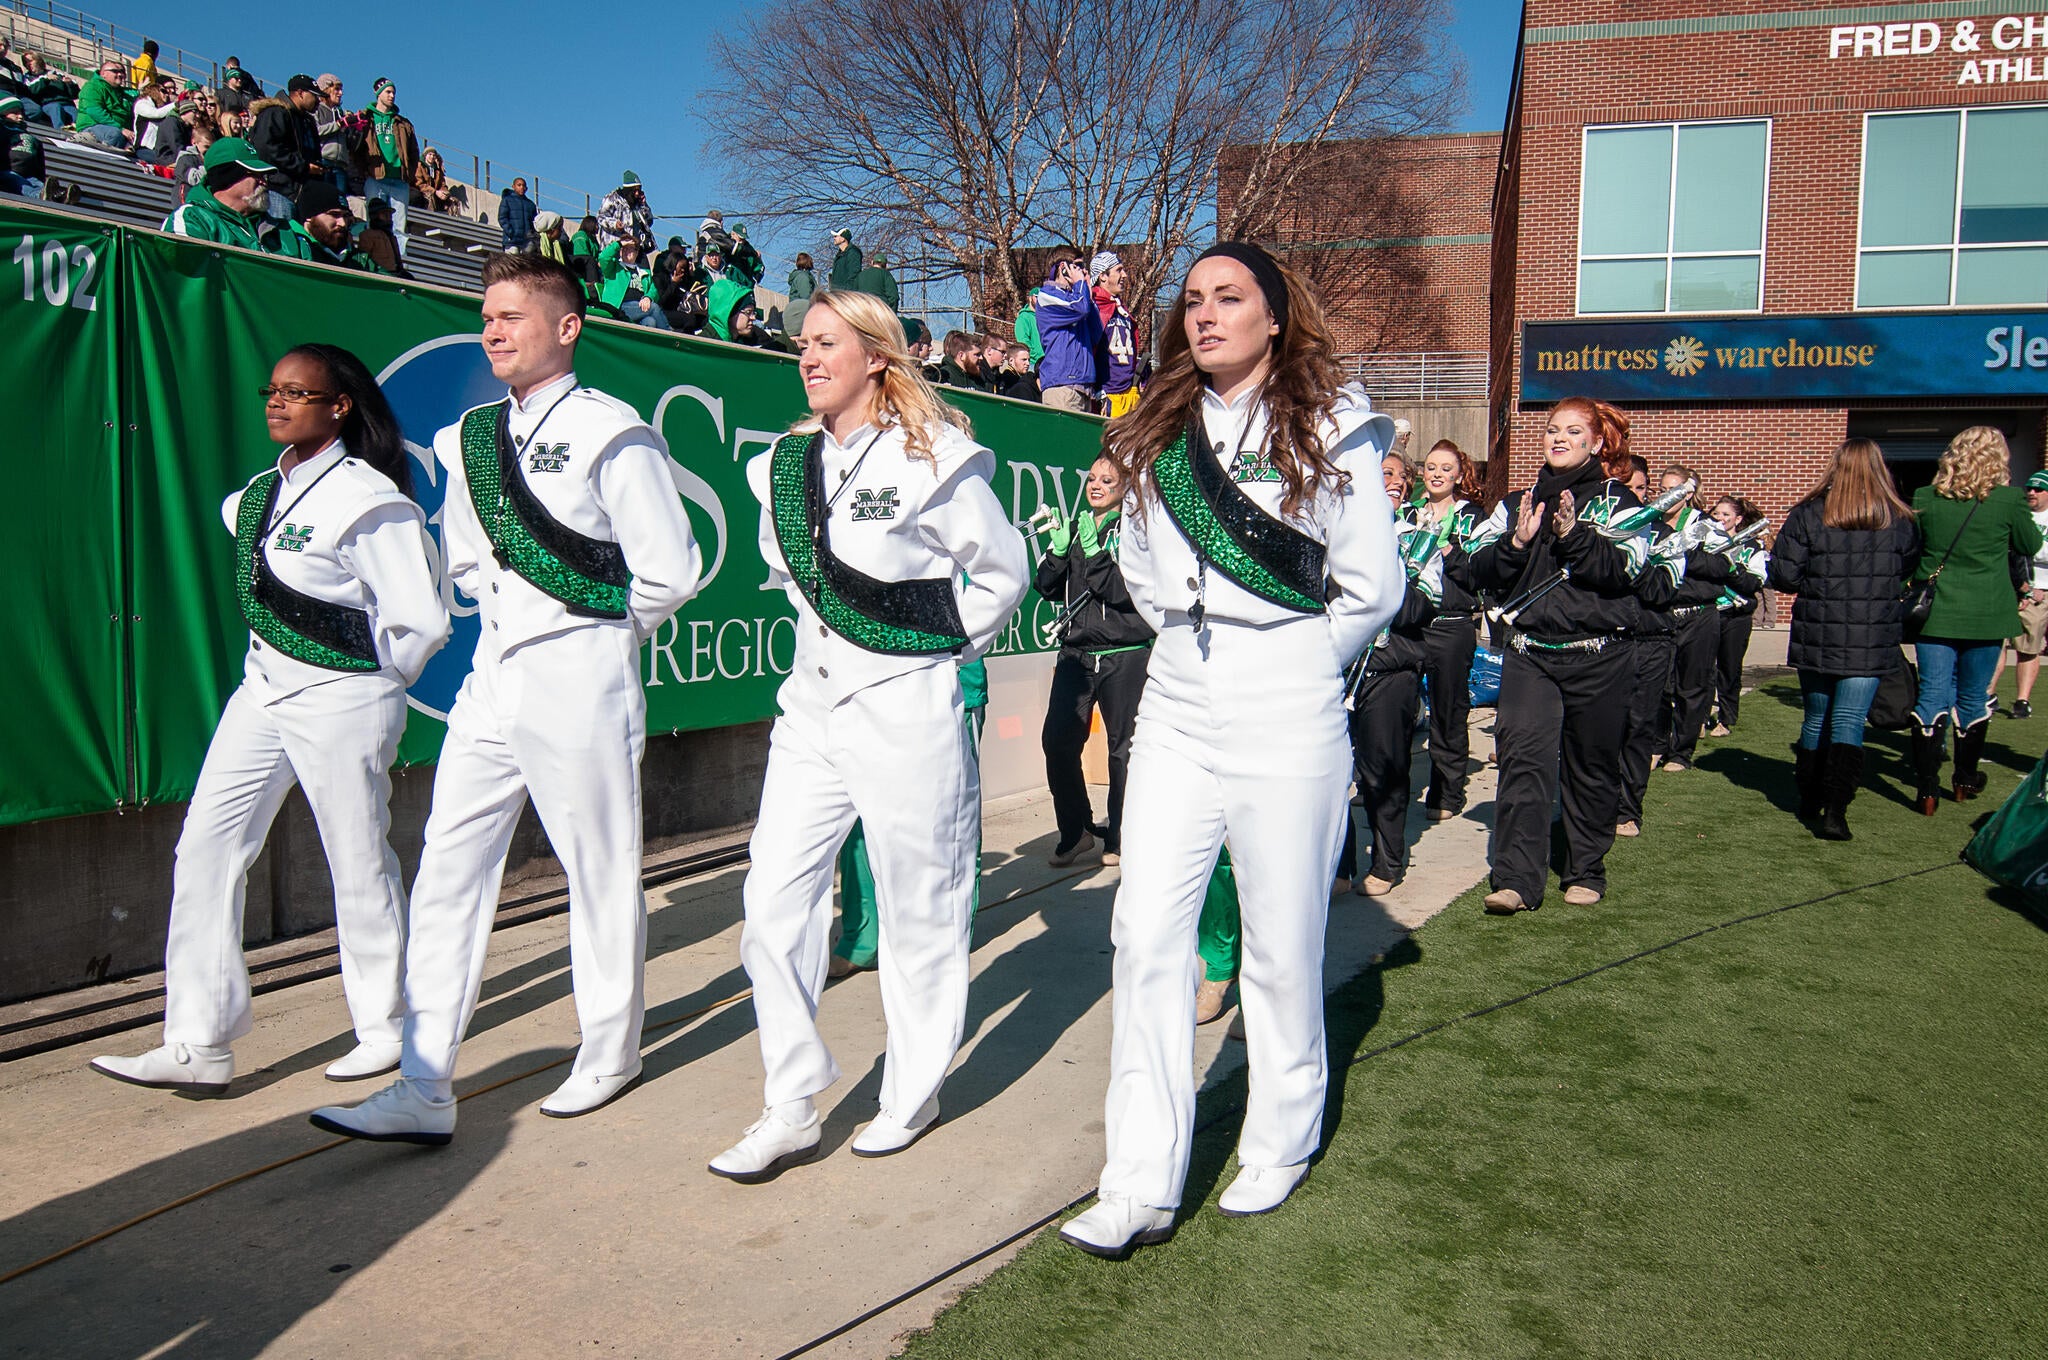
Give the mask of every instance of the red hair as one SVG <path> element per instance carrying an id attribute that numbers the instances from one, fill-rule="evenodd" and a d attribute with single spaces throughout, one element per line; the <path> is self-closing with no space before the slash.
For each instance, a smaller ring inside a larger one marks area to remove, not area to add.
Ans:
<path id="1" fill-rule="evenodd" d="M 1482 488 L 1476 466 L 1467 453 L 1455 442 L 1447 438 L 1436 441 L 1425 454 L 1423 462 L 1427 461 L 1428 456 L 1442 450 L 1447 450 L 1453 454 L 1457 463 L 1457 477 L 1455 492 L 1458 496 L 1467 500 L 1476 500 L 1480 497 Z"/>
<path id="2" fill-rule="evenodd" d="M 1549 416 L 1553 418 L 1569 408 L 1583 412 L 1601 442 L 1600 455 L 1610 478 L 1626 482 L 1631 471 L 1629 435 L 1630 424 L 1625 414 L 1616 407 L 1590 397 L 1572 396 L 1562 400 L 1552 407 Z"/>

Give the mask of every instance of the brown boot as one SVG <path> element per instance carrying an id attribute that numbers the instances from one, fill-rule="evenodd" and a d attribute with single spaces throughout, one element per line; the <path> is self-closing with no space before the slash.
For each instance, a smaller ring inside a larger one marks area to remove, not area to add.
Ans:
<path id="1" fill-rule="evenodd" d="M 1207 1024 L 1219 1018 L 1225 1009 L 1225 1002 L 1232 983 L 1228 980 L 1218 981 L 1205 978 L 1200 983 L 1197 993 L 1195 1018 L 1197 1025 Z"/>

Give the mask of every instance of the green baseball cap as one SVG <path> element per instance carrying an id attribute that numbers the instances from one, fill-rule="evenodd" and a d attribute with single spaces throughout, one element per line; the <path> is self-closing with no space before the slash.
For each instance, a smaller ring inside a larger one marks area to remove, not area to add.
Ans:
<path id="1" fill-rule="evenodd" d="M 203 162 L 204 168 L 209 172 L 221 166 L 233 164 L 259 174 L 274 173 L 276 168 L 256 154 L 244 139 L 235 137 L 217 139 L 206 151 Z"/>
<path id="2" fill-rule="evenodd" d="M 2025 484 L 2026 488 L 2030 490 L 2048 490 L 2048 470 L 2034 472 L 2028 477 Z"/>
<path id="3" fill-rule="evenodd" d="M 621 188 L 640 185 L 640 180 L 637 174 L 631 170 L 623 171 L 619 186 Z"/>

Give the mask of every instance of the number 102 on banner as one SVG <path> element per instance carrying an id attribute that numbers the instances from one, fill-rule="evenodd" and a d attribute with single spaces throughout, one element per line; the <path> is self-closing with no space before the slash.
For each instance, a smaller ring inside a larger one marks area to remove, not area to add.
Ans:
<path id="1" fill-rule="evenodd" d="M 24 235 L 12 254 L 12 260 L 21 270 L 23 302 L 35 302 L 39 297 L 49 305 L 57 307 L 69 306 L 87 311 L 96 310 L 97 298 L 93 290 L 98 277 L 99 258 L 88 245 L 68 246 L 58 241 L 38 242 L 33 235 Z"/>

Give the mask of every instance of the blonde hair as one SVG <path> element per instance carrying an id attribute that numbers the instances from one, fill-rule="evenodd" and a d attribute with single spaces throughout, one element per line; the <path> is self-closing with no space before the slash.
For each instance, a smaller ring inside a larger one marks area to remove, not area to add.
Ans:
<path id="1" fill-rule="evenodd" d="M 943 426 L 951 426 L 970 436 L 973 430 L 967 416 L 946 403 L 922 375 L 915 359 L 909 353 L 902 323 L 884 301 L 872 295 L 844 290 L 821 289 L 813 294 L 810 305 L 827 307 L 854 331 L 866 355 L 886 362 L 878 378 L 879 388 L 871 407 L 871 416 L 880 423 L 901 425 L 905 432 L 907 454 L 937 468 L 937 459 L 932 450 L 933 435 Z M 823 418 L 813 413 L 791 427 L 793 433 L 814 433 L 823 427 Z"/>
<path id="2" fill-rule="evenodd" d="M 1941 457 L 1933 485 L 1937 495 L 1956 500 L 1984 500 L 1994 487 L 2008 484 L 2010 452 L 2004 435 L 1995 427 L 1979 425 L 1967 428 L 1954 437 Z"/>

